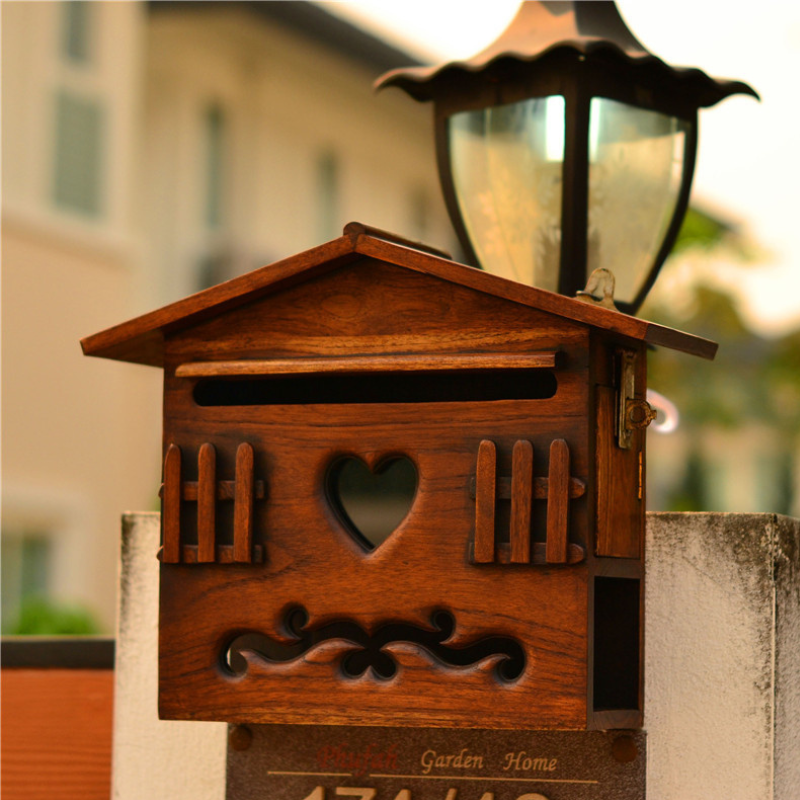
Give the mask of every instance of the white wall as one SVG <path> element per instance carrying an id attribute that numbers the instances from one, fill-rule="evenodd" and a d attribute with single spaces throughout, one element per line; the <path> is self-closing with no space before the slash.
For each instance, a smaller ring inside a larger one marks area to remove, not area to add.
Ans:
<path id="1" fill-rule="evenodd" d="M 647 733 L 647 794 L 657 800 L 797 800 L 800 777 L 800 521 L 768 514 L 649 514 L 647 524 L 645 729 Z M 157 515 L 132 515 L 123 520 L 122 593 L 116 672 L 114 766 L 114 798 L 149 798 L 160 792 L 176 798 L 224 798 L 226 732 L 223 723 L 158 721 L 156 707 L 158 565 L 151 555 L 159 540 Z"/>

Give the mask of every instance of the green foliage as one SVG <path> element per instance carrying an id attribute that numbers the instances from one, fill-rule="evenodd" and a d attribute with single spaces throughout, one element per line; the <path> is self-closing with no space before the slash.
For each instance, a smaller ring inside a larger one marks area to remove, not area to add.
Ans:
<path id="1" fill-rule="evenodd" d="M 686 214 L 674 246 L 672 250 L 673 255 L 691 247 L 699 247 L 709 250 L 720 244 L 730 228 L 712 217 L 693 207 L 689 207 Z"/>
<path id="2" fill-rule="evenodd" d="M 787 514 L 793 507 L 793 470 L 800 433 L 800 329 L 778 339 L 763 338 L 748 328 L 738 310 L 734 299 L 725 292 L 699 283 L 681 291 L 691 293 L 672 306 L 652 302 L 644 314 L 648 319 L 718 341 L 720 345 L 716 359 L 711 362 L 662 348 L 650 354 L 648 362 L 648 384 L 674 401 L 681 411 L 681 425 L 689 440 L 698 442 L 704 429 L 714 428 L 733 431 L 755 422 L 778 431 L 782 444 L 774 454 L 777 466 L 774 502 L 780 507 L 771 509 Z M 666 504 L 670 510 L 688 511 L 710 510 L 707 480 L 699 450 L 688 453 L 684 478 Z"/>
<path id="3" fill-rule="evenodd" d="M 790 451 L 786 451 L 781 456 L 777 475 L 776 498 L 776 503 L 775 512 L 779 514 L 791 515 L 793 510 L 794 490 L 794 460 Z"/>
<path id="4" fill-rule="evenodd" d="M 668 506 L 670 510 L 681 512 L 694 512 L 706 510 L 708 503 L 708 493 L 706 483 L 706 475 L 702 458 L 697 449 L 691 449 L 687 458 L 686 468 L 683 480 L 669 499 Z"/>
<path id="5" fill-rule="evenodd" d="M 58 605 L 43 598 L 31 598 L 23 601 L 17 621 L 9 632 L 13 635 L 94 635 L 100 632 L 99 627 L 91 612 L 84 608 Z"/>
<path id="6" fill-rule="evenodd" d="M 726 223 L 715 217 L 692 206 L 687 210 L 670 256 L 678 255 L 686 251 L 703 252 L 724 251 L 726 258 L 740 265 L 759 263 L 768 255 L 758 244 L 747 236 L 739 226 Z"/>
<path id="7" fill-rule="evenodd" d="M 730 295 L 707 286 L 697 285 L 692 288 L 693 299 L 689 316 L 677 319 L 662 306 L 650 306 L 648 318 L 718 341 L 720 346 L 715 362 L 691 358 L 677 352 L 662 349 L 653 354 L 650 364 L 651 385 L 678 403 L 687 424 L 713 424 L 719 427 L 736 428 L 748 421 L 757 420 L 777 427 L 792 435 L 800 431 L 800 330 L 780 339 L 766 339 L 748 329 Z"/>

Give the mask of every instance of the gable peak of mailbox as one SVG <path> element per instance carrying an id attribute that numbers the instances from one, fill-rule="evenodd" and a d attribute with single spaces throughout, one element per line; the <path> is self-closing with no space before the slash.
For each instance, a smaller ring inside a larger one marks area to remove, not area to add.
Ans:
<path id="1" fill-rule="evenodd" d="M 718 345 L 709 340 L 544 290 L 514 282 L 456 262 L 431 252 L 375 235 L 365 226 L 352 223 L 346 227 L 344 235 L 324 244 L 261 268 L 80 340 L 84 354 L 159 367 L 164 365 L 164 339 L 173 333 L 193 327 L 215 317 L 283 290 L 314 280 L 320 276 L 364 259 L 371 259 L 436 278 L 484 294 L 544 312 L 595 329 L 710 359 L 714 357 Z"/>

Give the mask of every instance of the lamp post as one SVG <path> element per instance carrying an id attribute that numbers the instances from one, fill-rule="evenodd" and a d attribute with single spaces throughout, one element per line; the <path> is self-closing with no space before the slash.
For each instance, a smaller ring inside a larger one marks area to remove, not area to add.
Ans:
<path id="1" fill-rule="evenodd" d="M 672 67 L 644 49 L 627 27 L 613 2 L 523 2 L 514 20 L 495 42 L 469 60 L 436 66 L 393 70 L 378 80 L 377 87 L 397 86 L 419 101 L 433 100 L 439 173 L 448 210 L 468 261 L 495 274 L 566 295 L 593 294 L 616 283 L 615 305 L 622 311 L 636 313 L 676 239 L 688 203 L 697 147 L 697 111 L 736 93 L 758 95 L 743 82 L 713 79 L 698 69 Z M 593 287 L 586 283 L 597 269 Z"/>

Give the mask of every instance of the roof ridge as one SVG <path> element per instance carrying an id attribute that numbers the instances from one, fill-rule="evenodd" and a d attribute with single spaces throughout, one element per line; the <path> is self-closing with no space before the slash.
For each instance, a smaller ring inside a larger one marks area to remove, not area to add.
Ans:
<path id="1" fill-rule="evenodd" d="M 81 344 L 84 354 L 155 366 L 163 366 L 163 342 L 165 334 L 192 325 L 275 291 L 285 289 L 356 260 L 360 256 L 374 258 L 399 267 L 419 272 L 487 294 L 624 336 L 711 359 L 718 348 L 714 342 L 615 311 L 588 304 L 579 300 L 515 282 L 448 259 L 430 250 L 419 249 L 416 243 L 390 234 L 380 237 L 372 234 L 378 230 L 353 222 L 343 236 L 174 302 L 82 339 Z"/>

